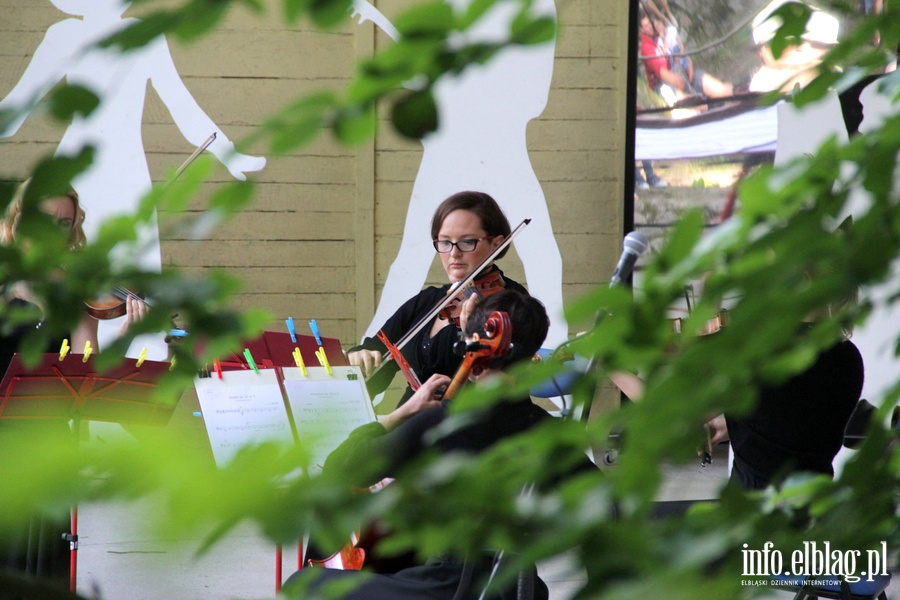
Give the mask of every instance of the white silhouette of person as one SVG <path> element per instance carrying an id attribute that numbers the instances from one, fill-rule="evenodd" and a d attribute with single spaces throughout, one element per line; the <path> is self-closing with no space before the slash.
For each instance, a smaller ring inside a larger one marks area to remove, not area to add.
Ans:
<path id="1" fill-rule="evenodd" d="M 900 377 L 900 366 L 894 352 L 897 333 L 900 328 L 900 303 L 891 300 L 900 278 L 900 259 L 894 259 L 890 276 L 883 282 L 867 286 L 860 290 L 861 298 L 872 303 L 873 309 L 865 323 L 854 328 L 852 340 L 864 358 L 866 375 L 861 396 L 877 406 L 881 405 L 885 395 Z M 818 102 L 798 108 L 790 103 L 778 104 L 778 135 L 775 165 L 783 166 L 802 156 L 812 156 L 823 143 L 833 135 L 839 144 L 847 144 L 849 137 L 838 94 L 831 89 Z M 859 133 L 867 133 L 883 127 L 886 119 L 900 111 L 900 103 L 892 103 L 890 97 L 878 91 L 878 83 L 871 83 L 863 89 L 859 96 L 863 111 L 863 119 L 859 126 Z M 842 211 L 833 221 L 834 227 L 850 215 L 857 220 L 863 218 L 870 210 L 872 200 L 870 194 L 860 186 L 852 190 Z M 835 459 L 834 466 L 838 474 L 853 452 L 842 448 Z M 853 168 L 846 164 L 841 169 L 841 176 L 847 178 L 853 174 Z M 895 174 L 895 188 L 900 180 Z"/>
<path id="2" fill-rule="evenodd" d="M 861 297 L 872 303 L 873 310 L 864 324 L 854 329 L 853 340 L 865 358 L 866 374 L 862 396 L 878 406 L 889 397 L 890 389 L 900 381 L 900 364 L 896 356 L 897 335 L 900 330 L 900 302 L 893 298 L 900 283 L 900 258 L 895 258 L 892 263 L 889 276 L 882 282 L 867 286 L 861 290 Z M 864 87 L 859 97 L 863 112 L 863 118 L 859 126 L 859 132 L 865 134 L 884 128 L 886 120 L 900 114 L 900 101 L 893 100 L 888 91 L 878 89 L 880 79 Z M 862 218 L 870 211 L 872 199 L 867 191 L 858 187 L 848 202 L 850 211 L 857 220 Z M 900 174 L 894 169 L 893 191 L 900 189 Z"/>
<path id="3" fill-rule="evenodd" d="M 391 267 L 375 315 L 365 335 L 373 336 L 402 303 L 420 291 L 434 257 L 432 242 L 428 234 L 433 213 L 439 203 L 451 194 L 465 190 L 485 191 L 497 200 L 513 227 L 528 217 L 532 223 L 514 240 L 515 249 L 523 263 L 529 292 L 544 303 L 551 318 L 551 326 L 545 345 L 553 348 L 568 339 L 568 327 L 563 314 L 562 285 L 562 259 L 552 228 L 544 194 L 529 159 L 526 137 L 527 124 L 542 113 L 548 101 L 555 55 L 555 42 L 506 48 L 485 65 L 469 67 L 459 75 L 447 75 L 436 84 L 434 93 L 439 113 L 439 129 L 422 139 L 424 151 L 410 200 L 400 249 Z M 519 4 L 497 3 L 465 36 L 467 42 L 505 40 Z M 396 41 L 398 32 L 379 11 L 363 0 L 356 0 L 353 6 L 362 23 L 370 19 Z M 535 0 L 532 10 L 537 14 L 557 18 L 554 0 Z M 448 0 L 455 10 L 464 10 L 471 0 Z"/>
<path id="4" fill-rule="evenodd" d="M 108 217 L 135 212 L 142 196 L 148 192 L 152 184 L 142 140 L 141 129 L 147 83 L 151 83 L 183 135 L 192 145 L 199 146 L 214 133 L 218 136 L 208 149 L 225 165 L 234 177 L 244 181 L 246 172 L 262 170 L 266 163 L 265 158 L 247 156 L 234 152 L 234 146 L 199 106 L 182 81 L 176 69 L 165 38 L 160 36 L 142 48 L 124 53 L 94 47 L 97 42 L 137 21 L 121 17 L 131 4 L 131 0 L 50 0 L 61 11 L 80 18 L 69 18 L 50 26 L 20 80 L 0 103 L 0 109 L 25 109 L 11 126 L 0 132 L 0 138 L 14 135 L 28 116 L 31 107 L 62 79 L 91 89 L 102 100 L 97 109 L 86 118 L 75 117 L 63 136 L 56 155 L 72 155 L 88 144 L 95 147 L 94 163 L 71 183 L 87 210 L 86 230 L 90 236 Z M 140 233 L 138 247 L 142 251 L 135 261 L 146 270 L 160 270 L 161 262 L 157 227 L 154 223 Z M 149 343 L 148 358 L 163 358 L 166 350 L 162 345 Z M 117 330 L 118 324 L 102 322 L 101 334 Z"/>

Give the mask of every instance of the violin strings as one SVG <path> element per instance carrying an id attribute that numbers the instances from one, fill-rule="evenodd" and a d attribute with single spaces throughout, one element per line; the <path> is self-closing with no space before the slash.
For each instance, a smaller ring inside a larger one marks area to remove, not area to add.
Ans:
<path id="1" fill-rule="evenodd" d="M 113 287 L 113 292 L 124 300 L 128 298 L 134 298 L 141 301 L 148 306 L 151 304 L 144 298 L 135 293 L 128 289 L 120 286 Z"/>

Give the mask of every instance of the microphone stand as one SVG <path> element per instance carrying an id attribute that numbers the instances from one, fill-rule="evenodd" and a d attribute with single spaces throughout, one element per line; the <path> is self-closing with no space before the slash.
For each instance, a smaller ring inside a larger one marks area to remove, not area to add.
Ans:
<path id="1" fill-rule="evenodd" d="M 625 278 L 631 275 L 634 263 L 647 248 L 646 237 L 636 232 L 626 235 L 625 252 L 635 255 L 635 260 L 625 269 L 621 269 L 621 261 L 612 275 L 608 289 L 618 286 L 622 283 L 622 271 L 625 270 Z M 607 309 L 601 307 L 596 314 L 592 329 L 567 341 L 556 349 L 554 353 L 574 342 L 585 337 L 599 326 L 603 319 L 610 314 Z M 615 461 L 617 454 L 617 449 L 608 449 L 603 459 L 604 464 L 610 465 Z M 592 371 L 597 361 L 597 356 L 593 352 L 582 372 L 586 375 Z M 591 400 L 596 392 L 596 383 L 592 383 L 589 387 L 589 397 Z M 584 415 L 590 414 L 588 409 Z"/>

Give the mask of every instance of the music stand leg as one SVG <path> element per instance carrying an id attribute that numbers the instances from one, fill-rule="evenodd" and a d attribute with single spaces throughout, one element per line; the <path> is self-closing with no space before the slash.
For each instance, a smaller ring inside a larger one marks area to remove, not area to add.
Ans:
<path id="1" fill-rule="evenodd" d="M 71 509 L 71 532 L 62 534 L 63 539 L 69 542 L 70 550 L 70 581 L 69 590 L 74 593 L 77 585 L 77 561 L 78 539 L 77 531 L 78 509 L 76 504 Z"/>
<path id="2" fill-rule="evenodd" d="M 63 539 L 69 543 L 70 551 L 70 577 L 69 588 L 70 592 L 75 593 L 77 585 L 77 561 L 78 539 L 78 503 L 72 505 L 70 513 L 70 532 L 62 534 Z M 81 419 L 77 417 L 72 419 L 72 432 L 74 436 L 76 448 L 80 445 L 80 435 Z"/>
<path id="3" fill-rule="evenodd" d="M 276 548 L 275 578 L 275 588 L 276 596 L 278 595 L 281 589 L 282 583 L 282 545 L 277 543 Z"/>

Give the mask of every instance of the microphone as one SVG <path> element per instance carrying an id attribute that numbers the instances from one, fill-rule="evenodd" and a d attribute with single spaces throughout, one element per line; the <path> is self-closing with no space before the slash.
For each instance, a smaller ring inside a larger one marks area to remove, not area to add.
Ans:
<path id="1" fill-rule="evenodd" d="M 636 231 L 632 231 L 625 236 L 623 244 L 624 249 L 613 274 L 610 281 L 609 287 L 613 287 L 629 277 L 639 256 L 647 250 L 648 246 L 648 240 L 644 235 Z"/>

